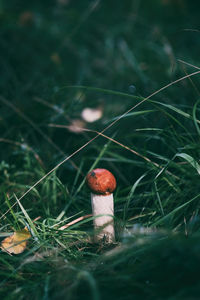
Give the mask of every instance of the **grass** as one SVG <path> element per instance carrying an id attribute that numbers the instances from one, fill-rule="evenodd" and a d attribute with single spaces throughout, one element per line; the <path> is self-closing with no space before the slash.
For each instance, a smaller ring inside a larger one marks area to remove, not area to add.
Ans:
<path id="1" fill-rule="evenodd" d="M 199 53 L 200 39 L 198 25 L 198 4 L 194 1 L 114 1 L 52 1 L 0 1 L 0 20 L 1 24 L 0 43 L 1 74 L 0 79 L 0 151 L 1 155 L 0 168 L 1 213 L 0 235 L 2 239 L 27 226 L 33 234 L 24 253 L 13 255 L 0 251 L 0 294 L 2 299 L 112 299 L 199 299 L 198 267 L 200 258 L 199 177 L 200 172 L 199 151 L 200 125 L 199 112 Z M 115 192 L 115 215 L 116 245 L 95 245 L 91 241 L 93 230 L 89 192 L 85 184 L 85 175 L 95 167 L 108 168 L 117 177 L 117 188 Z M 81 113 L 86 107 L 102 109 L 102 118 L 92 123 L 82 120 Z M 83 131 L 73 132 L 72 125 L 78 120 Z"/>

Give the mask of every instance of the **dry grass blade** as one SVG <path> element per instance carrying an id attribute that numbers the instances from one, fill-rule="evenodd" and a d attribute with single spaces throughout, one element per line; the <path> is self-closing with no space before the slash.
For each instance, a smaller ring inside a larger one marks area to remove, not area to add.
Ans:
<path id="1" fill-rule="evenodd" d="M 83 216 L 82 216 L 64 225 L 59 228 L 59 230 L 63 230 L 81 221 L 88 218 L 92 217 L 92 214 L 87 215 Z"/>

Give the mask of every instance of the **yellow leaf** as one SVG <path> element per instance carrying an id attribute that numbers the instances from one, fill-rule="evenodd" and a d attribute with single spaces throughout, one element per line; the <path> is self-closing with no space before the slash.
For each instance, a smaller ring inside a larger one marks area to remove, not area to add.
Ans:
<path id="1" fill-rule="evenodd" d="M 19 254 L 23 252 L 26 248 L 28 239 L 32 236 L 31 235 L 26 226 L 24 229 L 16 231 L 10 236 L 4 239 L 1 243 L 1 249 L 11 254 Z"/>

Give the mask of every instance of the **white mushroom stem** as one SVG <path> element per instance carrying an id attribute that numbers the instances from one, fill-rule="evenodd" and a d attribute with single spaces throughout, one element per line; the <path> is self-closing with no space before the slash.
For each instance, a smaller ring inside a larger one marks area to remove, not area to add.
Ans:
<path id="1" fill-rule="evenodd" d="M 105 242 L 110 243 L 114 242 L 115 241 L 114 220 L 113 222 L 114 211 L 113 194 L 107 195 L 99 195 L 91 193 L 91 200 L 93 215 L 95 217 L 93 221 L 96 232 L 94 238 L 95 242 L 97 242 L 101 240 L 105 240 Z"/>

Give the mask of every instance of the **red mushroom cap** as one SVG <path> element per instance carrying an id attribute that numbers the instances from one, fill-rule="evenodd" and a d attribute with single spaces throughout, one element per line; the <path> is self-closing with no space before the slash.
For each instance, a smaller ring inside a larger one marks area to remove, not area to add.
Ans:
<path id="1" fill-rule="evenodd" d="M 94 194 L 107 195 L 111 194 L 115 189 L 116 187 L 116 180 L 113 174 L 109 171 L 105 169 L 103 169 L 97 168 L 99 169 L 95 169 L 88 173 L 86 180 L 87 184 L 90 189 Z"/>

